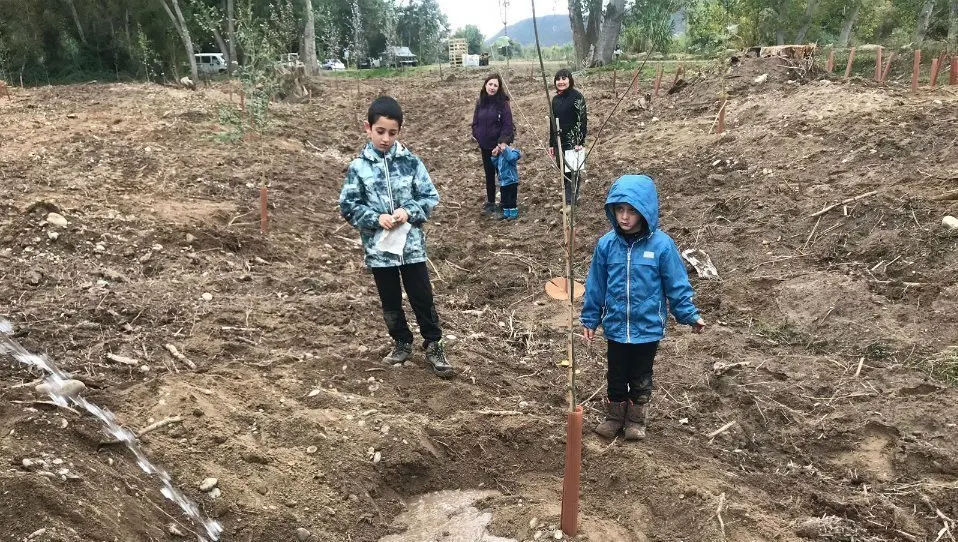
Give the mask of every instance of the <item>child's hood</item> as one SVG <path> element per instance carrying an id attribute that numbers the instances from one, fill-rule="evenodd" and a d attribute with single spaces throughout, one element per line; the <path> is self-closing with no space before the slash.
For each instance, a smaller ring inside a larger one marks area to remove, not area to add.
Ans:
<path id="1" fill-rule="evenodd" d="M 612 226 L 613 230 L 617 230 L 617 222 L 615 218 L 613 207 L 615 203 L 628 203 L 638 211 L 645 219 L 649 228 L 649 234 L 653 233 L 658 227 L 659 221 L 659 208 L 656 188 L 652 179 L 645 175 L 624 175 L 614 182 L 609 191 L 605 205 L 606 214 Z"/>
<path id="2" fill-rule="evenodd" d="M 385 152 L 385 157 L 389 160 L 406 157 L 411 155 L 411 152 L 397 140 L 386 154 Z M 375 149 L 375 148 L 371 142 L 368 142 L 361 153 L 361 157 L 371 162 L 379 163 L 383 161 L 384 155 Z"/>

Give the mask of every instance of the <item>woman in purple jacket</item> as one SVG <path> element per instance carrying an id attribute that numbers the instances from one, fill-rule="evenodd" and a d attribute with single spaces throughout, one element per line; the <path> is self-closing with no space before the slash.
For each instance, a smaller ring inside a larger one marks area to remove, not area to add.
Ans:
<path id="1" fill-rule="evenodd" d="M 496 168 L 491 159 L 513 142 L 515 129 L 510 104 L 510 97 L 499 74 L 492 74 L 485 79 L 476 104 L 472 124 L 472 133 L 480 148 L 486 181 L 487 198 L 482 211 L 484 215 L 491 216 L 498 213 L 496 205 Z"/>

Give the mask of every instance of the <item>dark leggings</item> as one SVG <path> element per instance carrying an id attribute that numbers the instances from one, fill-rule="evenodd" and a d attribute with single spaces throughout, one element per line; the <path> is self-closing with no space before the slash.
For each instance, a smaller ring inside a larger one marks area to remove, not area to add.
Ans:
<path id="1" fill-rule="evenodd" d="M 501 205 L 503 209 L 516 209 L 518 206 L 518 183 L 500 187 L 501 199 Z"/>
<path id="2" fill-rule="evenodd" d="M 371 268 L 382 304 L 384 318 L 390 335 L 393 339 L 408 343 L 413 343 L 413 336 L 407 322 L 403 308 L 402 290 L 404 286 L 423 338 L 428 342 L 438 341 L 443 337 L 434 303 L 433 293 L 426 264 L 426 262 L 395 267 Z"/>
<path id="3" fill-rule="evenodd" d="M 492 161 L 492 149 L 481 149 L 482 161 L 485 175 L 486 183 L 487 202 L 494 204 L 496 200 L 496 168 Z"/>
<path id="4" fill-rule="evenodd" d="M 652 379 L 653 375 L 653 364 L 659 342 L 628 344 L 608 340 L 608 385 L 607 389 L 609 400 L 613 402 L 620 402 L 628 400 L 638 404 L 646 403 L 650 400 L 653 387 Z"/>

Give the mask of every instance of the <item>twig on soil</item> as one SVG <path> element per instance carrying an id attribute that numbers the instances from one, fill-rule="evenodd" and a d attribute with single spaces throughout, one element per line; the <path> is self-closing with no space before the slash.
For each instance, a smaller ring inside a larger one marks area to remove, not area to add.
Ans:
<path id="1" fill-rule="evenodd" d="M 192 370 L 196 370 L 197 368 L 196 364 L 187 358 L 186 356 L 179 352 L 177 348 L 172 343 L 168 343 L 163 346 L 171 355 L 174 358 L 180 361 L 186 365 Z"/>
<path id="2" fill-rule="evenodd" d="M 805 250 L 808 246 L 814 235 L 821 221 L 822 217 L 820 216 L 816 222 L 807 239 L 806 240 L 805 244 L 803 246 L 803 250 Z"/>
<path id="3" fill-rule="evenodd" d="M 582 400 L 582 404 L 591 402 L 591 401 L 603 388 L 606 384 L 603 383 L 587 398 L 583 401 Z"/>
<path id="4" fill-rule="evenodd" d="M 820 211 L 816 213 L 809 215 L 809 218 L 813 218 L 818 217 L 825 214 L 835 208 L 878 194 L 881 190 L 875 190 L 844 200 L 836 204 L 826 207 Z"/>
<path id="5" fill-rule="evenodd" d="M 80 416 L 80 412 L 68 406 L 59 405 L 51 401 L 33 400 L 22 401 L 16 400 L 11 401 L 11 403 L 18 404 L 28 404 L 35 405 L 54 406 L 69 411 Z"/>
<path id="6" fill-rule="evenodd" d="M 858 378 L 861 372 L 865 358 L 864 356 L 860 358 L 856 371 L 854 375 L 854 378 Z"/>
<path id="7" fill-rule="evenodd" d="M 135 366 L 140 365 L 138 361 L 134 359 L 109 353 L 105 357 L 110 360 L 125 365 L 131 366 Z"/>
<path id="8" fill-rule="evenodd" d="M 727 431 L 737 423 L 733 421 L 729 422 L 720 428 L 712 432 L 707 435 L 709 439 L 713 439 L 717 436 Z"/>
<path id="9" fill-rule="evenodd" d="M 436 276 L 436 281 L 439 282 L 444 282 L 439 272 L 437 267 L 435 265 L 431 260 L 432 259 L 427 258 L 426 260 L 431 267 L 432 265 L 432 268 Z"/>
<path id="10" fill-rule="evenodd" d="M 43 378 L 37 379 L 31 382 L 24 383 L 13 385 L 6 389 L 16 389 L 26 387 L 33 387 L 43 382 Z"/>
<path id="11" fill-rule="evenodd" d="M 515 416 L 521 415 L 525 414 L 519 411 L 507 410 L 480 410 L 475 413 L 480 415 L 495 416 Z"/>
<path id="12" fill-rule="evenodd" d="M 141 438 L 151 432 L 175 423 L 181 423 L 184 419 L 180 416 L 175 416 L 161 420 L 147 426 L 136 433 L 137 438 Z M 116 440 L 111 440 L 109 441 L 105 441 L 100 443 L 101 446 L 106 445 L 111 445 L 120 444 L 124 441 Z"/>
<path id="13" fill-rule="evenodd" d="M 725 506 L 726 496 L 724 492 L 720 494 L 718 506 L 716 512 L 716 516 L 718 520 L 720 527 L 721 532 L 722 540 L 726 540 L 725 524 L 722 516 L 722 512 Z"/>

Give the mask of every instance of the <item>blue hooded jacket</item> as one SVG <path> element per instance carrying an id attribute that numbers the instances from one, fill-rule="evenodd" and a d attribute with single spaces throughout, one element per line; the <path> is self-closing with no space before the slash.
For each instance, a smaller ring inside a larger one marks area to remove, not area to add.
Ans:
<path id="1" fill-rule="evenodd" d="M 498 171 L 500 183 L 500 186 L 508 186 L 518 184 L 519 180 L 517 166 L 517 162 L 521 157 L 521 152 L 517 149 L 511 147 L 507 147 L 501 152 L 491 158 Z"/>
<path id="2" fill-rule="evenodd" d="M 585 299 L 580 319 L 584 327 L 594 330 L 601 324 L 606 338 L 621 343 L 644 343 L 658 341 L 664 337 L 666 324 L 666 303 L 679 323 L 692 325 L 701 317 L 692 302 L 694 292 L 689 282 L 685 267 L 677 247 L 669 235 L 658 229 L 659 212 L 656 188 L 651 178 L 644 175 L 625 175 L 617 180 L 610 189 L 605 206 L 606 214 L 614 229 L 598 240 L 587 278 Z M 630 242 L 620 233 L 614 214 L 613 206 L 617 203 L 627 203 L 636 209 L 646 220 L 649 229 L 642 236 Z"/>
<path id="3" fill-rule="evenodd" d="M 365 263 L 369 268 L 389 267 L 426 262 L 425 236 L 422 227 L 439 201 L 439 195 L 425 167 L 419 158 L 397 141 L 390 150 L 384 154 L 376 150 L 370 142 L 366 145 L 359 156 L 350 163 L 340 196 L 339 202 L 341 216 L 359 230 L 365 253 Z M 400 206 L 407 211 L 412 228 L 409 232 L 402 256 L 380 251 L 376 248 L 375 235 L 381 228 L 378 221 L 381 214 L 391 214 Z"/>

